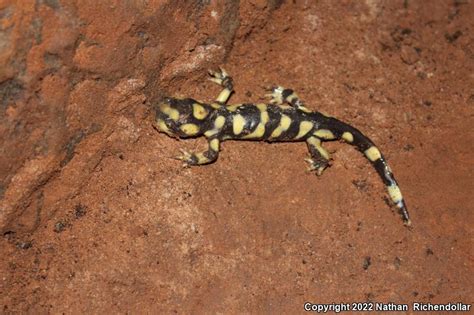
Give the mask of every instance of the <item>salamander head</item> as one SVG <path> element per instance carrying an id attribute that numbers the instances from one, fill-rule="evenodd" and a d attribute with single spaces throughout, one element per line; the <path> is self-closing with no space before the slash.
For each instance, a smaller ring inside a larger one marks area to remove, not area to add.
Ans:
<path id="1" fill-rule="evenodd" d="M 205 132 L 204 128 L 206 120 L 212 110 L 208 105 L 202 104 L 192 99 L 184 99 L 166 98 L 156 106 L 156 117 L 155 126 L 160 132 L 164 132 L 171 137 L 176 137 L 183 138 L 199 136 Z"/>

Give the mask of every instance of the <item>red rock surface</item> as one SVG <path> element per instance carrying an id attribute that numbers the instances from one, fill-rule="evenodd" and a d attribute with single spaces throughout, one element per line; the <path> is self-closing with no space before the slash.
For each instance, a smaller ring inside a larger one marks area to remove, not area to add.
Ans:
<path id="1" fill-rule="evenodd" d="M 4 313 L 178 312 L 265 313 L 303 311 L 303 302 L 390 301 L 404 303 L 423 301 L 437 303 L 473 301 L 473 267 L 474 83 L 474 1 L 241 1 L 59 1 L 4 1 L 0 3 L 0 229 L 3 236 L 0 242 L 0 305 Z M 404 228 L 398 215 L 384 202 L 385 190 L 368 162 L 352 147 L 339 143 L 328 143 L 335 162 L 320 178 L 305 172 L 305 144 L 270 144 L 251 142 L 225 142 L 218 162 L 209 166 L 185 169 L 173 158 L 180 148 L 194 148 L 204 141 L 175 141 L 153 130 L 151 105 L 164 95 L 189 96 L 210 101 L 220 89 L 205 79 L 207 69 L 221 65 L 235 77 L 235 102 L 264 100 L 262 87 L 277 84 L 294 88 L 312 109 L 324 111 L 349 122 L 369 135 L 386 155 L 400 183 L 412 215 L 413 229 Z"/>

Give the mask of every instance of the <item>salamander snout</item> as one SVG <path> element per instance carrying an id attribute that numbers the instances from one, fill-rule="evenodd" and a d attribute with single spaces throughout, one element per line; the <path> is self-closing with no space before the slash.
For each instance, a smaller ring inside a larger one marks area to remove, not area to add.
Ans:
<path id="1" fill-rule="evenodd" d="M 195 122 L 194 112 L 195 105 L 193 106 L 195 101 L 188 99 L 180 100 L 182 99 L 169 98 L 165 98 L 156 105 L 156 116 L 155 127 L 161 132 L 163 132 L 172 137 L 186 138 L 189 137 L 198 136 L 202 134 L 199 126 Z"/>

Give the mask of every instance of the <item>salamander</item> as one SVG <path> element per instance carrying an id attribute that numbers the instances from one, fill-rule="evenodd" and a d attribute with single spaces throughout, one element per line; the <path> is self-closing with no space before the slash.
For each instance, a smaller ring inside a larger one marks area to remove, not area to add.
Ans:
<path id="1" fill-rule="evenodd" d="M 176 158 L 183 161 L 188 166 L 209 164 L 215 161 L 218 157 L 221 142 L 227 140 L 252 140 L 274 142 L 286 142 L 291 141 L 306 142 L 311 157 L 306 159 L 309 164 L 309 170 L 313 171 L 320 176 L 330 163 L 330 156 L 327 150 L 322 146 L 322 141 L 341 140 L 354 146 L 365 155 L 381 178 L 387 189 L 391 200 L 399 211 L 406 226 L 411 224 L 407 208 L 396 180 L 385 158 L 373 142 L 359 130 L 346 123 L 317 111 L 310 111 L 293 90 L 277 86 L 270 89 L 270 103 L 247 103 L 230 105 L 226 104 L 233 91 L 233 80 L 223 68 L 217 71 L 209 71 L 210 80 L 218 84 L 223 88 L 214 102 L 206 103 L 190 98 L 181 99 L 166 97 L 155 106 L 156 114 L 154 125 L 157 130 L 171 137 L 180 138 L 187 138 L 204 136 L 208 142 L 207 150 L 200 152 L 190 152 L 181 150 L 182 154 Z"/>

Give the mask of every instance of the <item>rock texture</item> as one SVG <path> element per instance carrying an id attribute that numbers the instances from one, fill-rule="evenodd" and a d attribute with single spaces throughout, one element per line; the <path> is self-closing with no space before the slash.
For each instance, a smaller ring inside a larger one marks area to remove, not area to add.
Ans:
<path id="1" fill-rule="evenodd" d="M 4 0 L 0 2 L 0 226 L 0 306 L 4 313 L 179 312 L 266 313 L 303 311 L 303 302 L 393 301 L 471 302 L 473 287 L 473 217 L 472 182 L 474 174 L 474 37 L 474 2 L 470 1 L 306 1 L 116 1 Z M 152 104 L 165 95 L 213 99 L 220 90 L 206 79 L 206 70 L 221 65 L 234 76 L 236 91 L 232 102 L 264 101 L 262 88 L 275 84 L 294 88 L 312 109 L 323 111 L 353 124 L 370 136 L 387 156 L 407 200 L 414 224 L 409 231 L 382 198 L 385 192 L 374 171 L 358 152 L 343 143 L 329 143 L 335 163 L 321 178 L 305 173 L 306 145 L 225 142 L 219 161 L 209 166 L 185 169 L 173 158 L 181 147 L 194 148 L 203 144 L 202 140 L 176 141 L 156 132 L 152 127 Z"/>

